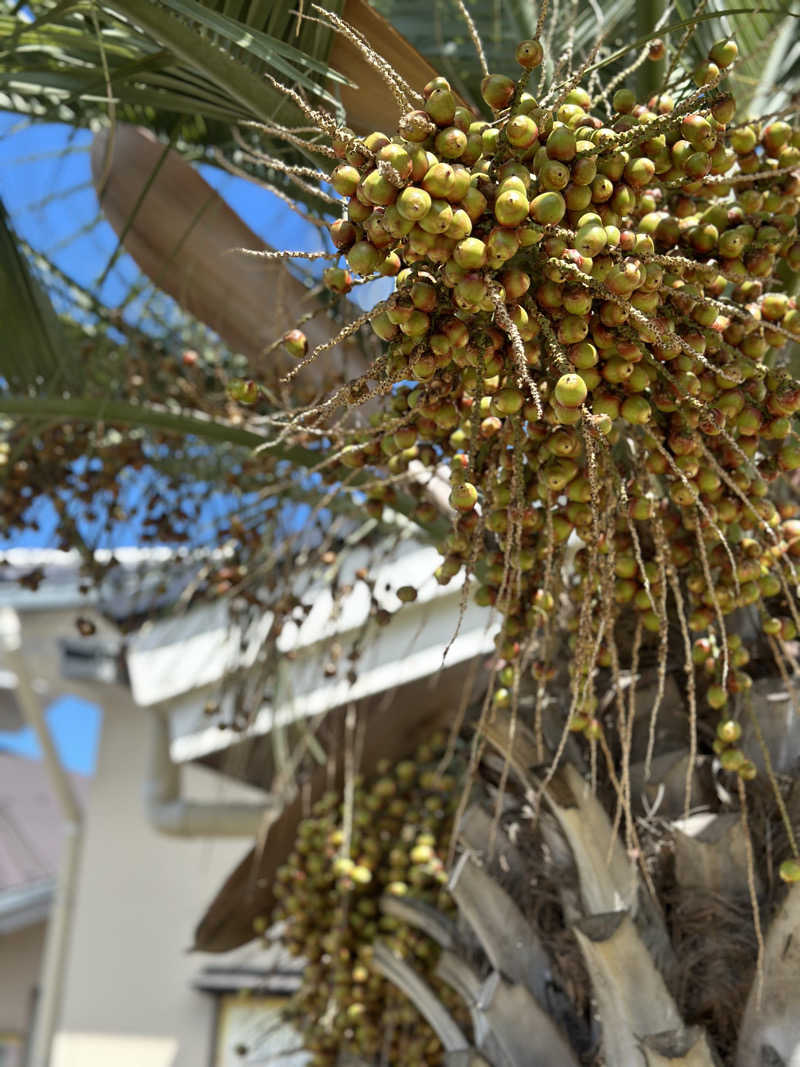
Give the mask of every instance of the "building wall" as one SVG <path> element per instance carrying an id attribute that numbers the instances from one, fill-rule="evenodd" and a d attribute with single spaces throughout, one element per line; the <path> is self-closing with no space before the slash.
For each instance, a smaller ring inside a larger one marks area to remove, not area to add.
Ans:
<path id="1" fill-rule="evenodd" d="M 18 1034 L 24 1037 L 27 1031 L 34 989 L 38 983 L 45 932 L 45 922 L 39 922 L 0 936 L 0 1034 Z"/>
<path id="2" fill-rule="evenodd" d="M 60 1022 L 55 1041 L 51 1067 L 206 1067 L 212 1063 L 213 1004 L 210 995 L 191 990 L 190 983 L 208 957 L 189 954 L 193 928 L 213 894 L 252 843 L 243 839 L 195 839 L 167 837 L 151 829 L 145 817 L 141 794 L 147 763 L 147 712 L 133 706 L 128 695 L 106 702 L 96 777 L 92 784 Z M 205 768 L 191 767 L 184 771 L 184 795 L 197 800 L 254 799 L 258 794 L 231 783 Z"/>

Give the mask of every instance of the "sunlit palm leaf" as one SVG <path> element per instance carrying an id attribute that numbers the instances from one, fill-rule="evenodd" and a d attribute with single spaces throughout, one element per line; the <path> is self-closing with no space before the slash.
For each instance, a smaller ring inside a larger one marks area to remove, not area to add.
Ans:
<path id="1" fill-rule="evenodd" d="M 0 28 L 7 45 L 0 59 L 7 96 L 0 104 L 8 109 L 54 115 L 67 103 L 74 111 L 74 118 L 85 121 L 105 108 L 109 94 L 122 106 L 157 107 L 162 113 L 201 114 L 213 119 L 270 118 L 279 112 L 284 121 L 296 120 L 296 108 L 260 75 L 264 69 L 333 105 L 335 101 L 321 85 L 319 76 L 327 72 L 324 64 L 279 38 L 218 13 L 195 0 L 176 0 L 170 7 L 137 0 L 123 0 L 105 8 L 96 28 L 85 5 L 49 9 L 44 4 L 33 9 L 40 19 L 30 22 L 7 2 Z M 103 59 L 109 66 L 109 86 L 103 77 Z M 332 82 L 345 80 L 340 75 L 328 74 Z"/>

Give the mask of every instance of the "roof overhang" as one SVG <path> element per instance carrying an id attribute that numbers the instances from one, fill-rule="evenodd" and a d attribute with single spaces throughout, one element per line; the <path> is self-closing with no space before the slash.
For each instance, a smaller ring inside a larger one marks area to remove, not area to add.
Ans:
<path id="1" fill-rule="evenodd" d="M 55 879 L 43 879 L 30 884 L 0 890 L 0 935 L 5 935 L 45 920 L 49 913 L 55 890 Z"/>
<path id="2" fill-rule="evenodd" d="M 298 568 L 294 591 L 311 608 L 301 622 L 287 621 L 276 641 L 270 638 L 271 612 L 258 614 L 244 629 L 234 621 L 229 600 L 221 600 L 147 622 L 125 637 L 108 618 L 107 600 L 114 599 L 114 617 L 136 616 L 163 589 L 164 563 L 176 560 L 171 604 L 181 600 L 174 592 L 187 581 L 188 560 L 167 549 L 123 549 L 113 552 L 118 564 L 101 590 L 82 591 L 81 559 L 74 553 L 19 549 L 0 554 L 0 605 L 15 608 L 22 621 L 22 651 L 30 666 L 30 676 L 45 700 L 68 692 L 103 703 L 109 682 L 129 686 L 133 702 L 140 707 L 158 707 L 169 715 L 172 758 L 179 762 L 207 758 L 242 742 L 242 734 L 218 726 L 233 719 L 235 697 L 231 683 L 264 664 L 261 697 L 254 696 L 245 737 L 262 737 L 281 727 L 355 703 L 363 705 L 395 690 L 407 689 L 492 652 L 498 622 L 490 609 L 478 607 L 465 595 L 461 576 L 441 587 L 433 576 L 442 559 L 436 549 L 406 538 L 386 550 L 358 546 L 343 549 L 335 565 L 336 599 L 330 574 L 312 580 L 308 571 Z M 42 586 L 35 592 L 18 586 L 16 578 L 35 568 L 42 570 Z M 96 634 L 81 638 L 74 627 L 78 613 L 96 623 Z M 0 716 L 14 720 L 13 686 L 8 686 L 5 704 L 0 686 Z M 418 591 L 417 601 L 400 606 L 397 588 L 410 585 Z M 376 605 L 392 614 L 388 625 L 379 627 L 373 611 Z M 348 680 L 349 655 L 359 649 L 355 680 Z M 209 720 L 204 709 L 209 700 L 220 702 L 220 714 Z M 337 670 L 331 671 L 331 645 L 338 646 Z"/>
<path id="3" fill-rule="evenodd" d="M 367 551 L 353 550 L 341 564 L 337 580 L 351 591 L 335 602 L 330 587 L 321 583 L 305 591 L 304 599 L 313 605 L 302 624 L 288 622 L 275 643 L 278 658 L 265 687 L 269 694 L 249 718 L 246 737 L 258 737 L 299 720 L 322 714 L 351 703 L 360 703 L 492 652 L 498 624 L 490 611 L 466 600 L 461 579 L 441 587 L 432 576 L 442 559 L 436 549 L 406 541 L 391 557 L 370 568 L 371 589 L 356 575 L 371 563 Z M 235 697 L 224 689 L 224 680 L 258 665 L 273 618 L 266 612 L 245 631 L 231 623 L 225 602 L 193 609 L 185 615 L 145 625 L 128 643 L 127 664 L 133 698 L 139 706 L 160 706 L 170 715 L 171 757 L 180 762 L 205 757 L 241 741 L 240 735 L 219 727 L 218 722 L 232 721 Z M 393 614 L 389 625 L 379 627 L 372 612 L 372 597 Z M 402 607 L 395 591 L 406 584 L 418 589 L 418 600 Z M 354 682 L 346 677 L 351 650 L 361 649 Z M 339 647 L 336 676 L 326 670 L 333 642 Z M 210 721 L 204 710 L 207 700 L 219 698 L 219 715 Z"/>
<path id="4" fill-rule="evenodd" d="M 202 991 L 221 994 L 231 992 L 249 991 L 254 994 L 267 995 L 290 995 L 299 988 L 305 961 L 291 956 L 282 941 L 278 940 L 267 944 L 254 941 L 216 957 L 214 963 L 204 965 L 195 976 L 192 982 L 193 987 Z"/>

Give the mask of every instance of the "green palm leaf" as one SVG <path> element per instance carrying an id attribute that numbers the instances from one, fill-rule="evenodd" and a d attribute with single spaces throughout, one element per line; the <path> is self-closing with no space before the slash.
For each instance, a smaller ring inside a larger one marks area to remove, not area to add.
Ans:
<path id="1" fill-rule="evenodd" d="M 265 69 L 332 107 L 337 103 L 320 81 L 346 84 L 346 79 L 328 69 L 325 63 L 273 34 L 230 17 L 197 0 L 172 0 L 167 4 L 128 0 L 104 6 L 97 30 L 88 17 L 92 9 L 86 4 L 36 5 L 36 19 L 27 21 L 18 8 L 5 0 L 0 6 L 0 34 L 6 41 L 0 57 L 0 108 L 63 119 L 65 104 L 81 125 L 106 110 L 110 94 L 117 105 L 140 112 L 143 107 L 158 109 L 161 126 L 169 125 L 169 115 L 198 114 L 212 120 L 270 119 L 280 115 L 282 122 L 296 122 L 301 114 L 288 99 L 262 76 Z M 108 84 L 103 74 L 103 59 L 108 64 Z"/>
<path id="2" fill-rule="evenodd" d="M 75 367 L 66 348 L 57 318 L 47 297 L 37 282 L 20 248 L 3 205 L 0 201 L 0 321 L 5 339 L 0 347 L 0 375 L 10 387 L 32 388 L 46 382 L 52 385 L 75 379 Z"/>

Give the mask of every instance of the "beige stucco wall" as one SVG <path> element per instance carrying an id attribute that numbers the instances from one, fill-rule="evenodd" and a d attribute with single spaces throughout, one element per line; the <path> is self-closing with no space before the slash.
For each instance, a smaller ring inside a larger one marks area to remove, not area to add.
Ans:
<path id="1" fill-rule="evenodd" d="M 0 936 L 0 1032 L 26 1034 L 33 992 L 38 982 L 44 938 L 45 924 L 40 922 Z"/>
<path id="2" fill-rule="evenodd" d="M 133 707 L 126 696 L 118 696 L 110 707 L 106 702 L 96 778 L 92 784 L 60 1022 L 54 1044 L 52 1067 L 206 1067 L 211 1061 L 212 999 L 189 988 L 191 979 L 208 958 L 187 953 L 194 926 L 212 895 L 251 844 L 244 839 L 212 840 L 170 838 L 156 832 L 147 824 L 142 803 L 142 787 L 146 769 L 148 712 Z M 230 785 L 225 779 L 205 769 L 193 767 L 184 772 L 184 793 L 195 800 L 253 799 L 257 794 Z"/>

